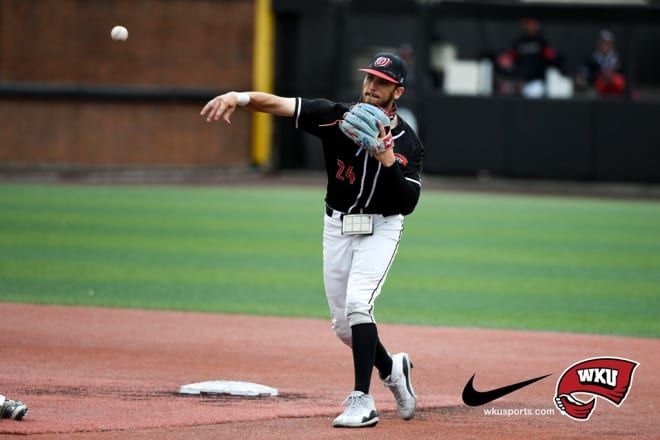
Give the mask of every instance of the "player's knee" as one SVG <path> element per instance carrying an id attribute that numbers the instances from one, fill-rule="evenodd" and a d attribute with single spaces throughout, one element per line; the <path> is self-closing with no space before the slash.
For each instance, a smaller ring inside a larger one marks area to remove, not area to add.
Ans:
<path id="1" fill-rule="evenodd" d="M 351 328 L 356 325 L 372 323 L 375 321 L 371 312 L 372 308 L 369 306 L 363 307 L 347 308 L 347 318 L 348 324 Z"/>
<path id="2" fill-rule="evenodd" d="M 374 322 L 373 317 L 368 313 L 355 313 L 355 312 L 347 315 L 347 320 L 349 327 L 348 331 L 349 335 L 352 335 L 352 327 L 363 324 L 373 324 Z"/>
<path id="3" fill-rule="evenodd" d="M 350 347 L 352 347 L 352 335 L 349 328 L 349 330 L 348 331 L 344 330 L 340 331 L 335 331 L 336 336 L 345 344 Z"/>
<path id="4" fill-rule="evenodd" d="M 350 327 L 347 321 L 333 321 L 333 330 L 336 336 L 345 344 L 350 347 L 352 346 L 352 332 Z"/>

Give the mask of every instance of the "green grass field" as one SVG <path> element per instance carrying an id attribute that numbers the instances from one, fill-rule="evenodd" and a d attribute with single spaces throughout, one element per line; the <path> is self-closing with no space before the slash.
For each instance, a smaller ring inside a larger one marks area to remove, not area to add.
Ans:
<path id="1" fill-rule="evenodd" d="M 265 187 L 155 187 L 36 185 L 0 185 L 0 301 L 178 310 L 326 318 L 328 313 L 323 291 L 321 267 L 321 233 L 323 217 L 323 185 L 311 188 Z M 566 331 L 660 337 L 660 203 L 649 202 L 424 191 L 417 211 L 407 219 L 402 245 L 375 312 L 379 322 Z"/>

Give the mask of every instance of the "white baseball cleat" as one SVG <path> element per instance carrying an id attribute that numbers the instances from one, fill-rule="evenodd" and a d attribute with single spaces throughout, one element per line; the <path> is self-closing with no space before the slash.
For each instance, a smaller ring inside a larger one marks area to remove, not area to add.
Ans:
<path id="1" fill-rule="evenodd" d="M 354 428 L 375 426 L 379 421 L 377 412 L 374 401 L 371 395 L 358 391 L 353 391 L 341 404 L 347 407 L 343 413 L 334 419 L 333 427 L 345 427 Z"/>
<path id="2" fill-rule="evenodd" d="M 384 379 L 384 386 L 390 389 L 395 398 L 400 417 L 406 420 L 412 419 L 414 417 L 416 405 L 416 396 L 413 389 L 411 381 L 411 374 L 412 364 L 407 353 L 399 353 L 392 356 L 393 365 L 391 375 Z"/>

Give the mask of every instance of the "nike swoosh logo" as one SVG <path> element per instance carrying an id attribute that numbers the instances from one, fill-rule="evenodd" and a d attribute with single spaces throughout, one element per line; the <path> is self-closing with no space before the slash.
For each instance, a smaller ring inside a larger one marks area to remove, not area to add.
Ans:
<path id="1" fill-rule="evenodd" d="M 474 389 L 473 382 L 476 372 L 470 379 L 464 388 L 462 395 L 463 402 L 469 406 L 480 406 L 502 397 L 551 375 L 551 374 L 546 375 L 491 390 L 482 392 Z"/>

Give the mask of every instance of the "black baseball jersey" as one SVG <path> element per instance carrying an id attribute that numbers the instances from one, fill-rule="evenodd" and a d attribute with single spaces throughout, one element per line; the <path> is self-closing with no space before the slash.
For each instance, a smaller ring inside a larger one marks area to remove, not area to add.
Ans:
<path id="1" fill-rule="evenodd" d="M 547 67 L 556 62 L 554 52 L 542 35 L 528 35 L 526 34 L 517 38 L 514 42 L 512 48 L 518 76 L 526 81 L 541 79 L 545 79 L 545 74 Z"/>
<path id="2" fill-rule="evenodd" d="M 420 176 L 424 151 L 423 145 L 409 125 L 399 117 L 397 126 L 392 130 L 396 163 L 390 167 L 385 167 L 365 149 L 362 150 L 340 130 L 338 123 L 350 106 L 323 99 L 309 99 L 297 98 L 294 116 L 295 127 L 321 138 L 328 181 L 325 201 L 330 208 L 346 213 L 364 213 L 388 215 L 400 214 L 407 215 L 413 211 L 419 199 L 421 187 L 421 180 Z"/>

